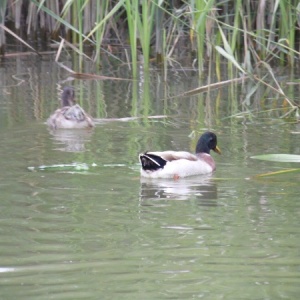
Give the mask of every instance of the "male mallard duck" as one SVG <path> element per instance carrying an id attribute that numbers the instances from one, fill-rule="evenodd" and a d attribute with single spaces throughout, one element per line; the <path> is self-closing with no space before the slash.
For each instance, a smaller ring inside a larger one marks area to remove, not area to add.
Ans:
<path id="1" fill-rule="evenodd" d="M 74 99 L 75 95 L 74 89 L 70 87 L 64 87 L 61 97 L 61 108 L 56 110 L 48 119 L 47 122 L 48 126 L 53 129 L 80 129 L 94 127 L 94 122 L 91 116 L 90 116 L 76 103 Z"/>
<path id="2" fill-rule="evenodd" d="M 142 165 L 141 172 L 141 177 L 154 178 L 172 178 L 176 179 L 189 176 L 207 174 L 213 172 L 216 168 L 214 160 L 210 154 L 210 149 L 221 155 L 221 152 L 217 145 L 217 138 L 215 134 L 211 132 L 205 132 L 199 139 L 196 148 L 196 154 L 192 154 L 188 152 L 180 151 L 147 152 L 139 155 L 139 159 Z"/>

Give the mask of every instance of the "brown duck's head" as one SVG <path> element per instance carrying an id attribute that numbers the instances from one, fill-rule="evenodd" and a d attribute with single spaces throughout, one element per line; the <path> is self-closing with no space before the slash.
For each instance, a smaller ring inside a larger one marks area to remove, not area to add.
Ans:
<path id="1" fill-rule="evenodd" d="M 75 92 L 73 88 L 71 87 L 64 87 L 61 97 L 61 103 L 62 107 L 67 106 L 72 106 L 76 103 L 75 100 Z"/>

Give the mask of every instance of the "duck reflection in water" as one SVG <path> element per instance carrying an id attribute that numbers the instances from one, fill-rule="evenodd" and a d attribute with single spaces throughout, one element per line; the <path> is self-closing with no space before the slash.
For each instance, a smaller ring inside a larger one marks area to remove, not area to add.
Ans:
<path id="1" fill-rule="evenodd" d="M 211 174 L 207 175 L 197 176 L 183 178 L 180 180 L 171 180 L 165 179 L 155 180 L 141 177 L 140 199 L 145 206 L 150 203 L 146 200 L 190 200 L 194 199 L 201 200 L 201 205 L 212 206 L 216 206 L 217 194 L 217 187 L 216 182 L 212 179 L 212 175 Z"/>
<path id="2" fill-rule="evenodd" d="M 94 131 L 92 130 L 75 130 L 65 129 L 62 129 L 58 130 L 51 130 L 49 131 L 52 136 L 54 141 L 57 146 L 56 150 L 68 152 L 82 152 L 86 151 L 86 149 L 85 145 L 91 141 L 91 137 Z"/>

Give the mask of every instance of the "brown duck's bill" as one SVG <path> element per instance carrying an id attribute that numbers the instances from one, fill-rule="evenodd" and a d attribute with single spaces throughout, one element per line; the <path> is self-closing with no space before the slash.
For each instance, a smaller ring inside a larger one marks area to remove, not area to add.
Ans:
<path id="1" fill-rule="evenodd" d="M 217 146 L 212 150 L 215 152 L 219 154 L 221 154 L 221 151 L 219 147 Z"/>

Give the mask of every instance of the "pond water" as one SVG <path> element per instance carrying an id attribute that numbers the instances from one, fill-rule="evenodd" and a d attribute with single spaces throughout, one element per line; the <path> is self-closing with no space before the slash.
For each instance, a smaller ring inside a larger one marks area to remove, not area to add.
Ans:
<path id="1" fill-rule="evenodd" d="M 69 74 L 58 67 L 50 56 L 41 60 L 26 57 L 2 61 L 0 67 L 0 140 L 1 173 L 0 216 L 0 275 L 1 299 L 210 299 L 298 299 L 300 292 L 300 230 L 299 171 L 260 177 L 256 175 L 299 167 L 298 164 L 253 160 L 251 156 L 270 153 L 300 154 L 299 124 L 293 119 L 280 118 L 289 108 L 282 99 L 278 99 L 268 90 L 258 89 L 248 100 L 239 84 L 195 96 L 170 98 L 198 86 L 200 81 L 192 71 L 169 73 L 168 82 L 163 82 L 161 73 L 152 71 L 147 79 L 143 73 L 138 81 L 92 80 L 68 80 Z M 212 153 L 218 168 L 211 176 L 199 176 L 176 180 L 140 180 L 138 154 L 149 149 L 161 150 L 166 149 L 193 151 L 199 135 L 207 129 L 216 132 L 222 156 Z M 78 102 L 96 118 L 113 118 L 142 117 L 138 119 L 115 121 L 100 120 L 94 130 L 49 132 L 44 122 L 58 104 L 58 89 L 65 85 L 75 86 Z M 101 71 L 103 75 L 130 78 L 130 72 L 108 68 Z M 289 96 L 299 102 L 298 86 L 286 86 Z M 285 83 L 298 76 L 289 74 L 282 79 Z M 164 115 L 167 117 L 150 119 L 150 115 Z"/>

